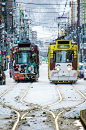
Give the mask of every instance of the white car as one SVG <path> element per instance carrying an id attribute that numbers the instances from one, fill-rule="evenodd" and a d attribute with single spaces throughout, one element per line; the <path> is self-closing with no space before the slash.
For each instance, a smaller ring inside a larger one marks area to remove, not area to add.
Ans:
<path id="1" fill-rule="evenodd" d="M 84 68 L 83 63 L 79 63 L 79 78 L 83 78 L 84 76 Z"/>
<path id="2" fill-rule="evenodd" d="M 84 80 L 86 80 L 86 63 L 84 63 Z"/>

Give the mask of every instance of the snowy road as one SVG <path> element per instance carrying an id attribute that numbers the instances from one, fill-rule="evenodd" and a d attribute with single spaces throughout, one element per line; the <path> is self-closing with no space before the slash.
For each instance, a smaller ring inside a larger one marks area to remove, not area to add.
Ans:
<path id="1" fill-rule="evenodd" d="M 44 64 L 40 66 L 40 77 L 38 81 L 33 83 L 27 82 L 23 82 L 17 83 L 11 78 L 9 78 L 9 75 L 7 71 L 6 74 L 6 85 L 1 85 L 0 88 L 0 129 L 6 130 L 10 129 L 15 130 L 61 130 L 85 130 L 82 126 L 79 121 L 80 112 L 80 110 L 85 109 L 86 109 L 86 101 L 85 103 L 86 97 L 86 83 L 83 79 L 79 79 L 76 84 L 71 85 L 69 84 L 59 84 L 55 85 L 55 84 L 49 82 L 48 77 L 48 71 L 47 64 Z"/>

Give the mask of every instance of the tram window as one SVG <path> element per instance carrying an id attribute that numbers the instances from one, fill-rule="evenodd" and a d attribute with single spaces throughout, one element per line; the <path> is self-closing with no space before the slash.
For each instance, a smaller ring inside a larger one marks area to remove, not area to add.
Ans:
<path id="1" fill-rule="evenodd" d="M 16 56 L 16 63 L 21 63 L 21 56 L 22 58 L 21 53 L 17 53 Z"/>
<path id="2" fill-rule="evenodd" d="M 27 53 L 22 53 L 22 63 L 27 63 Z"/>
<path id="3" fill-rule="evenodd" d="M 68 51 L 67 52 L 66 56 L 67 62 L 73 62 L 74 58 L 74 51 L 70 51 L 72 50 Z"/>
<path id="4" fill-rule="evenodd" d="M 16 55 L 16 59 L 15 59 L 17 64 L 22 63 L 27 63 L 27 59 L 28 61 L 27 57 L 27 53 L 17 53 Z"/>
<path id="5" fill-rule="evenodd" d="M 56 61 L 57 63 L 60 62 L 62 63 L 67 62 L 73 62 L 74 58 L 74 51 L 70 51 L 72 50 L 68 51 L 70 50 L 66 51 L 57 51 L 56 54 Z"/>
<path id="6" fill-rule="evenodd" d="M 57 51 L 56 56 L 56 62 L 62 62 L 60 63 L 65 62 L 66 62 L 66 51 Z"/>
<path id="7" fill-rule="evenodd" d="M 53 62 L 56 62 L 56 52 L 53 52 Z"/>

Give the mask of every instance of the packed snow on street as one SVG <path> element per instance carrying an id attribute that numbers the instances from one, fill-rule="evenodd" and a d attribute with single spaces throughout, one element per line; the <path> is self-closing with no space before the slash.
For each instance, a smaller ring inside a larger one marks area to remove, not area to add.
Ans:
<path id="1" fill-rule="evenodd" d="M 84 109 L 86 109 L 86 104 L 85 100 L 82 95 L 76 91 L 77 89 L 84 94 L 85 98 L 86 96 L 86 81 L 83 79 L 78 79 L 78 81 L 74 84 L 55 84 L 50 82 L 48 78 L 48 68 L 47 64 L 44 64 L 40 65 L 40 75 L 38 81 L 30 83 L 31 82 L 18 82 L 20 83 L 15 82 L 13 78 L 10 78 L 8 69 L 5 73 L 6 75 L 6 85 L 0 85 L 0 129 L 6 130 L 10 129 L 15 130 L 49 130 L 74 130 L 84 130 L 81 123 L 79 118 L 80 116 L 80 111 Z M 17 118 L 17 113 L 19 113 L 19 119 L 17 123 L 18 116 Z M 62 100 L 60 99 L 61 97 L 62 95 Z"/>

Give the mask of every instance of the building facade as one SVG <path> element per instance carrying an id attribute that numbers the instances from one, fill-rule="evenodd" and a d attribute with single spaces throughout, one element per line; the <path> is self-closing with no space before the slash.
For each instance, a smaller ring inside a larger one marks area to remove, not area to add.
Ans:
<path id="1" fill-rule="evenodd" d="M 37 42 L 37 31 L 32 31 L 32 43 L 36 44 Z"/>

